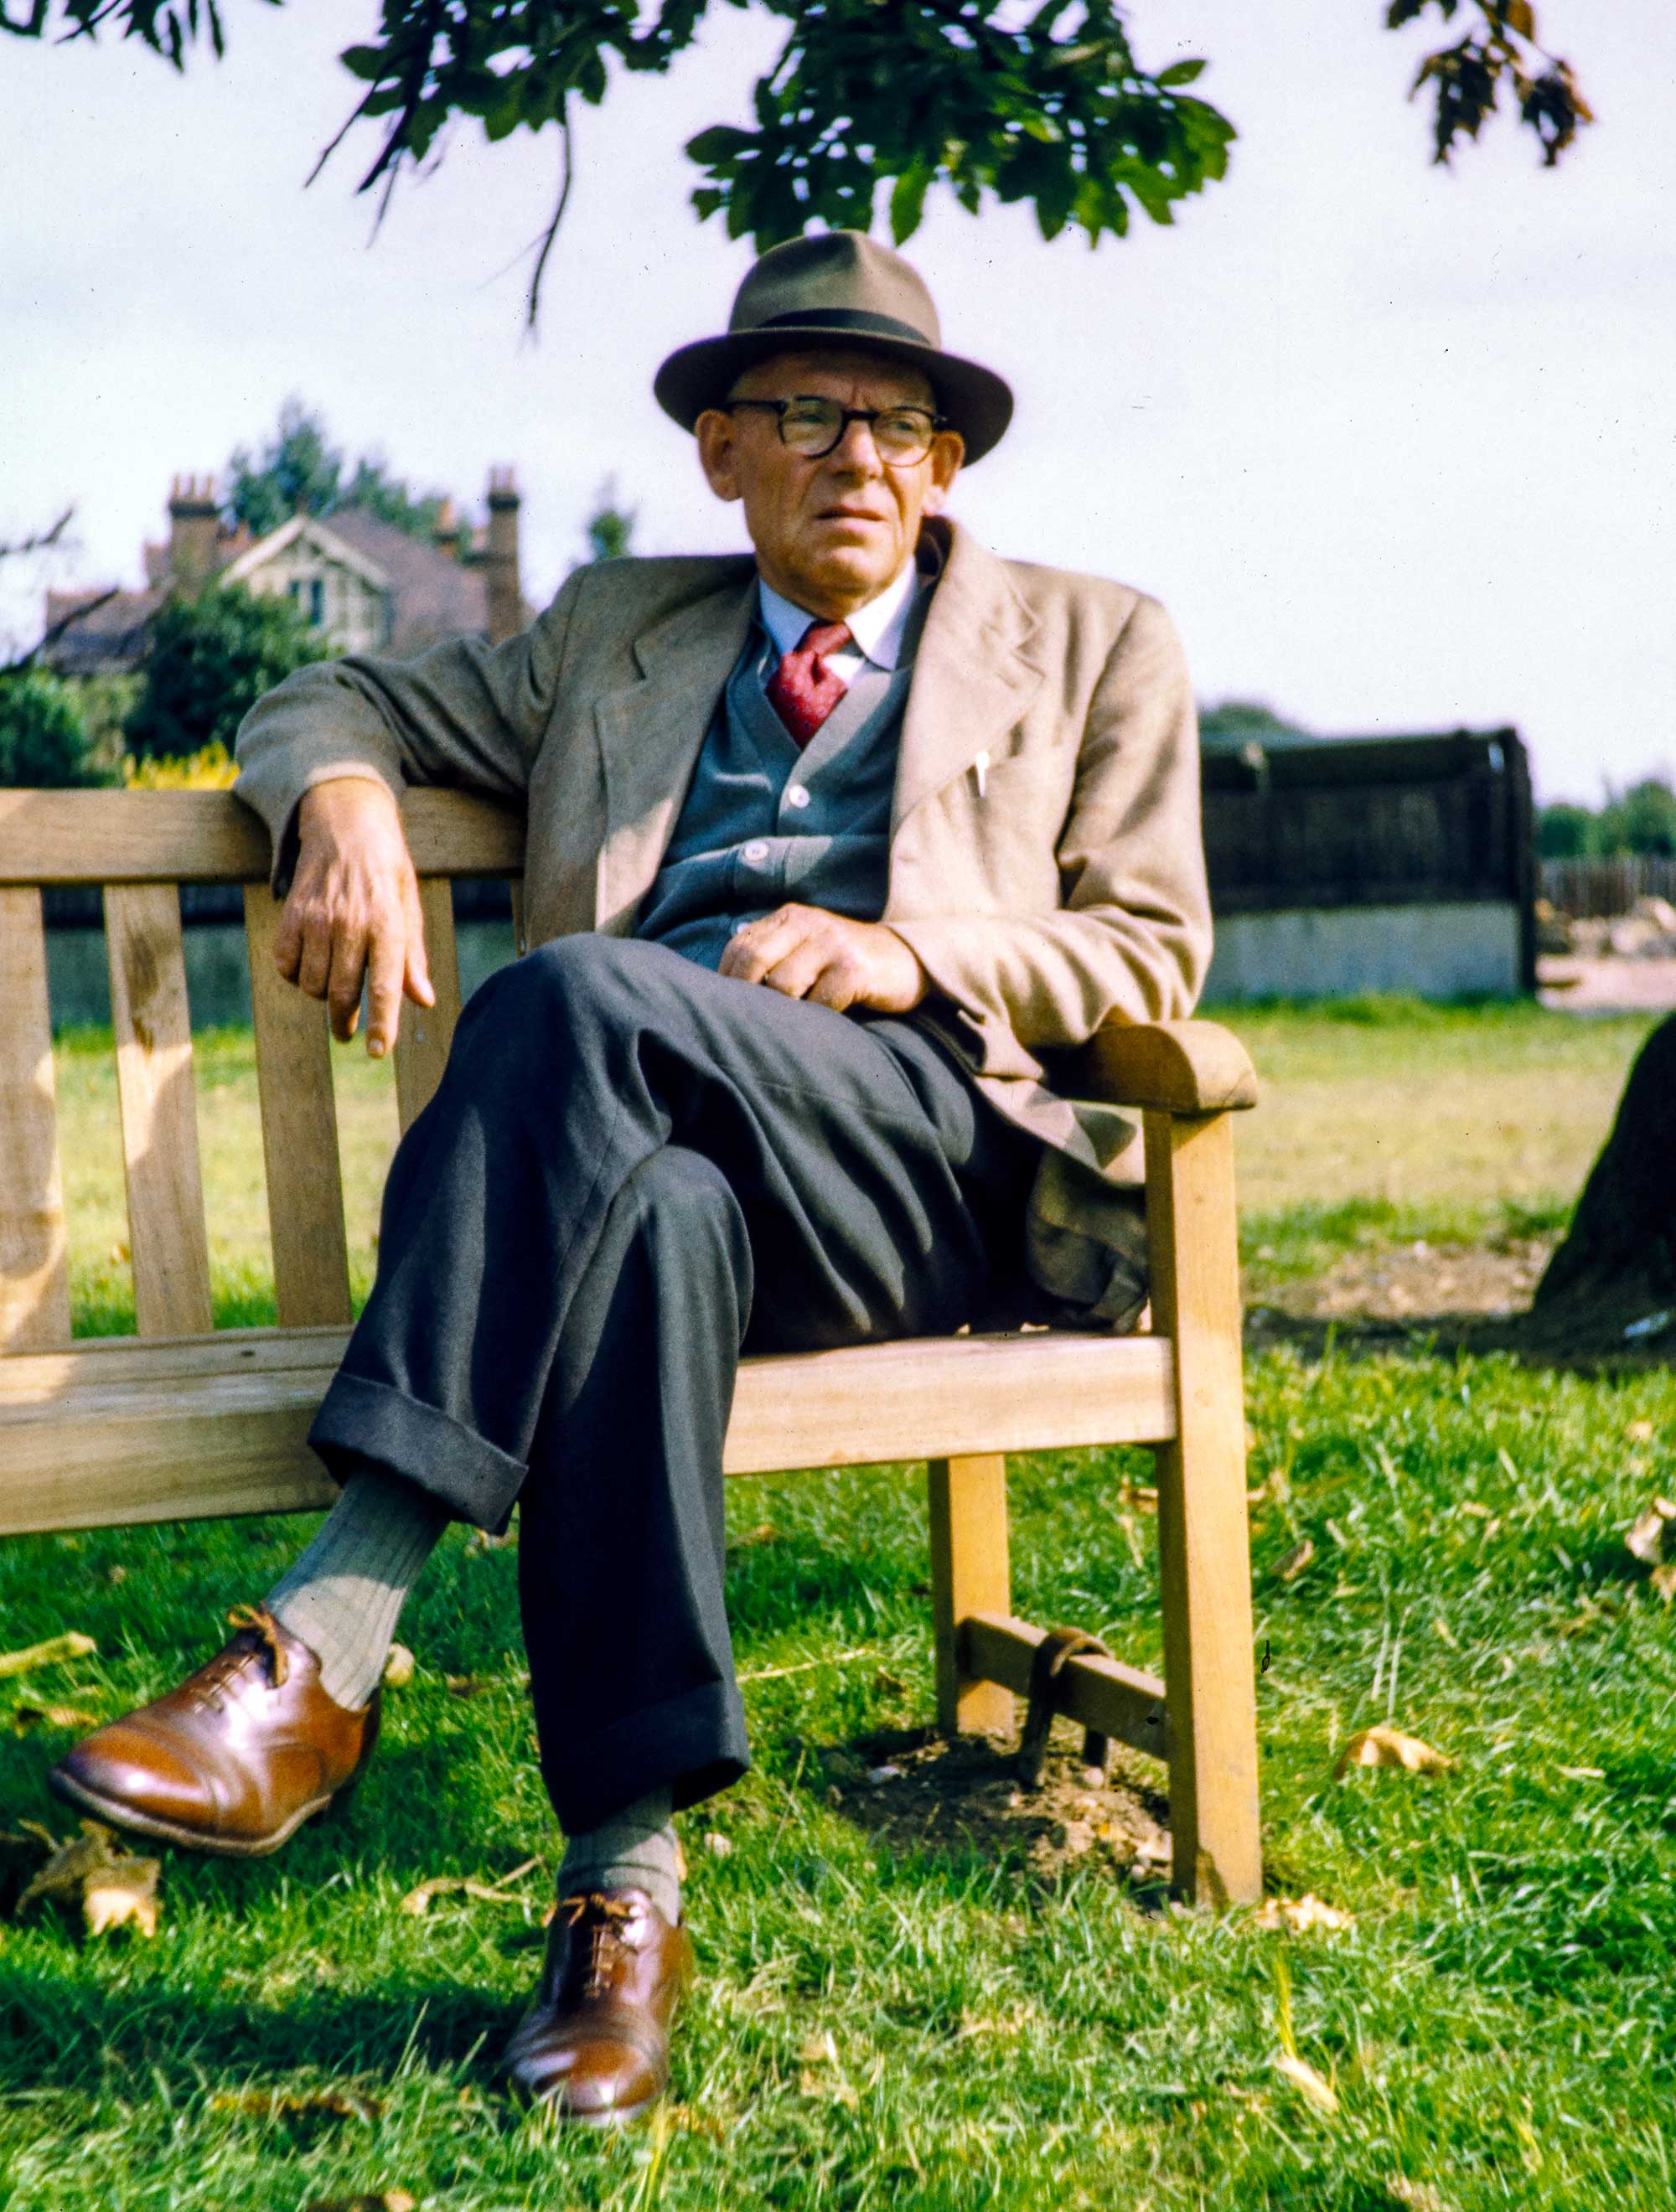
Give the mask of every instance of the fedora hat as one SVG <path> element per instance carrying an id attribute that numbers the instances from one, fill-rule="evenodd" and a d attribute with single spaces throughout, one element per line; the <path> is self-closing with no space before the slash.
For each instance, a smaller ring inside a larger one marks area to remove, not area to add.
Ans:
<path id="1" fill-rule="evenodd" d="M 863 349 L 919 368 L 932 382 L 940 410 L 963 438 L 969 465 L 992 450 L 1006 429 L 1014 405 L 1010 386 L 992 370 L 943 350 L 938 314 L 924 280 L 904 258 L 859 232 L 840 230 L 786 241 L 765 252 L 749 271 L 736 295 L 726 334 L 681 346 L 663 362 L 654 379 L 653 393 L 666 413 L 689 431 L 704 410 L 720 404 L 743 368 L 775 354 L 829 345 Z"/>

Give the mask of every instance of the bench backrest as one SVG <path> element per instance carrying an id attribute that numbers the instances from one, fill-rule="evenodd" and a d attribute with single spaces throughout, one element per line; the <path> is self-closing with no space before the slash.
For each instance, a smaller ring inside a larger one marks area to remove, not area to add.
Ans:
<path id="1" fill-rule="evenodd" d="M 271 953 L 280 909 L 269 890 L 270 842 L 261 820 L 229 792 L 0 792 L 0 1354 L 56 1349 L 71 1340 L 66 1236 L 48 997 L 42 886 L 100 885 L 103 897 L 137 1333 L 150 1339 L 191 1336 L 211 1329 L 210 1286 L 179 889 L 182 884 L 242 884 L 278 1322 L 282 1328 L 349 1322 L 350 1291 L 326 1009 L 280 979 Z M 521 880 L 525 824 L 519 811 L 460 793 L 416 789 L 403 802 L 405 827 L 418 872 L 436 1008 L 405 1007 L 395 1060 L 398 1115 L 404 1130 L 433 1094 L 446 1057 L 460 1002 L 449 881 L 455 877 L 495 877 Z"/>

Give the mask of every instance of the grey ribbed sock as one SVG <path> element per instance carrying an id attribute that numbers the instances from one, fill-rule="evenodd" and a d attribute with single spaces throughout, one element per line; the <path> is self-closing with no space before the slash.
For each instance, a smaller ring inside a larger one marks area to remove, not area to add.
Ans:
<path id="1" fill-rule="evenodd" d="M 317 1535 L 264 1601 L 269 1611 L 319 1659 L 321 1684 L 336 1704 L 355 1711 L 365 1706 L 378 1686 L 404 1599 L 451 1518 L 445 1506 L 407 1480 L 369 1465 L 350 1476 Z"/>
<path id="2" fill-rule="evenodd" d="M 642 1888 L 672 1924 L 679 1921 L 681 1911 L 681 1856 L 672 1822 L 671 1790 L 665 1789 L 647 1794 L 592 1830 L 569 1838 L 557 1880 L 560 1898 L 592 1888 L 634 1887 Z"/>

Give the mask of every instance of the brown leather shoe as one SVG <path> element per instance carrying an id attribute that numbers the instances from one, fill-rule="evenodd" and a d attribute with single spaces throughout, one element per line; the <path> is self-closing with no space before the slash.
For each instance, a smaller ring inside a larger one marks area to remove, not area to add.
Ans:
<path id="1" fill-rule="evenodd" d="M 542 1980 L 535 2002 L 507 2046 L 502 2067 L 514 2093 L 552 2107 L 567 2118 L 597 2125 L 634 2118 L 652 2106 L 668 2085 L 668 2031 L 680 1991 L 692 1971 L 692 1950 L 684 1923 L 674 1927 L 642 1890 L 628 1887 L 562 1898 L 552 1923 Z"/>
<path id="2" fill-rule="evenodd" d="M 380 1695 L 358 1712 L 337 1706 L 321 1686 L 315 1655 L 261 1607 L 237 1607 L 230 1616 L 240 1631 L 213 1660 L 171 1693 L 100 1729 L 77 1745 L 46 1778 L 54 1793 L 117 1827 L 216 1855 L 255 1858 L 278 1850 L 302 1822 L 352 1790 L 370 1759 L 379 1730 Z"/>

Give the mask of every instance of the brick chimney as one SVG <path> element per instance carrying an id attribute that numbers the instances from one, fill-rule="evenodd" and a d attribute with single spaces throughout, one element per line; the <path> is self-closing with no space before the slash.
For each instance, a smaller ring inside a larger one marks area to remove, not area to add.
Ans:
<path id="1" fill-rule="evenodd" d="M 490 469 L 487 497 L 489 520 L 486 546 L 482 558 L 486 573 L 489 642 L 497 644 L 517 634 L 524 626 L 519 563 L 519 496 L 511 465 Z"/>
<path id="2" fill-rule="evenodd" d="M 451 498 L 445 497 L 439 509 L 433 530 L 434 541 L 438 550 L 449 558 L 457 562 L 462 559 L 465 548 L 464 530 Z"/>
<path id="3" fill-rule="evenodd" d="M 197 477 L 189 475 L 173 479 L 169 500 L 168 577 L 172 586 L 189 592 L 200 589 L 216 570 L 220 518 L 213 477 Z"/>

